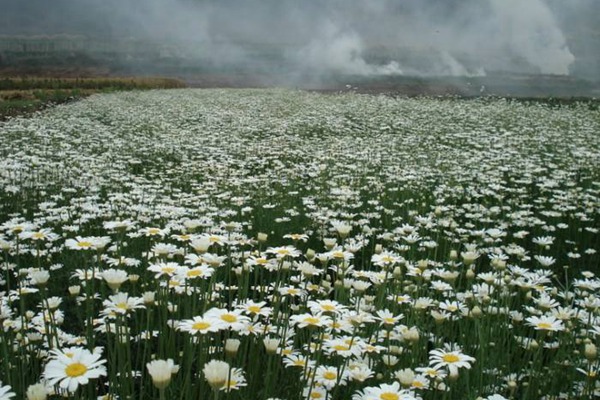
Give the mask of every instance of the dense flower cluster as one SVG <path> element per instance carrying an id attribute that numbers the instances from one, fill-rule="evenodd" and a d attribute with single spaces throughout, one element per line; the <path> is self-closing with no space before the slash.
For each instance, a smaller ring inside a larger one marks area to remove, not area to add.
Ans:
<path id="1" fill-rule="evenodd" d="M 499 100 L 400 99 L 349 94 L 333 96 L 282 90 L 177 90 L 97 96 L 26 119 L 14 119 L 0 126 L 0 399 L 75 396 L 82 398 L 206 398 L 207 393 L 234 398 L 329 399 L 543 398 L 553 399 L 599 397 L 600 279 L 597 275 L 600 257 L 600 118 L 584 104 L 556 107 Z"/>

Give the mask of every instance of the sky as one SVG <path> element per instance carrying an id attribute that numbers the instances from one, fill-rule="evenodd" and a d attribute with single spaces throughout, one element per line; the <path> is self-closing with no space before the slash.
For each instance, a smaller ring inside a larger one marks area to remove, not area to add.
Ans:
<path id="1" fill-rule="evenodd" d="M 114 43 L 131 38 L 151 43 L 168 42 L 186 49 L 187 54 L 207 58 L 214 64 L 239 65 L 264 57 L 265 65 L 275 51 L 287 68 L 301 71 L 329 71 L 361 75 L 425 75 L 466 76 L 505 72 L 594 76 L 600 65 L 600 0 L 251 0 L 0 0 L 0 35 L 78 35 Z"/>

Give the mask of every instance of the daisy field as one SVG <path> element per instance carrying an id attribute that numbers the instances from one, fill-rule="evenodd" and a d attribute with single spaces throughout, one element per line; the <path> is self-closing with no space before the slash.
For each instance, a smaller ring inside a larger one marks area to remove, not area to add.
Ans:
<path id="1" fill-rule="evenodd" d="M 176 90 L 96 95 L 31 116 L 0 122 L 0 399 L 351 399 L 355 400 L 446 399 L 591 399 L 599 397 L 600 274 L 600 112 L 593 102 L 575 102 L 562 105 L 501 99 L 401 98 L 350 93 L 329 95 L 290 90 Z"/>

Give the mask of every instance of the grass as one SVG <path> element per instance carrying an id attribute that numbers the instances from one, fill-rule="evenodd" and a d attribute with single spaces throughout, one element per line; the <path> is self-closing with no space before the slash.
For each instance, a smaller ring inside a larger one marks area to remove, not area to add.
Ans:
<path id="1" fill-rule="evenodd" d="M 10 117 L 30 113 L 54 105 L 80 99 L 95 93 L 103 93 L 126 90 L 141 90 L 175 88 L 180 88 L 185 86 L 184 82 L 169 78 L 54 78 L 32 77 L 6 77 L 0 79 L 0 120 L 4 120 Z"/>

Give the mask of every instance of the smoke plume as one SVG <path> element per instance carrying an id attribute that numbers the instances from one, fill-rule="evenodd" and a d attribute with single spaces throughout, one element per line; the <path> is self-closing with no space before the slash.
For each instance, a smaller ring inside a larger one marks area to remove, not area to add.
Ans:
<path id="1" fill-rule="evenodd" d="M 257 0 L 52 0 L 0 0 L 0 36 L 7 37 L 41 35 L 77 35 L 127 55 L 128 50 L 122 50 L 124 41 L 135 41 L 136 45 L 157 49 L 161 57 L 180 58 L 190 65 L 237 71 L 271 72 L 289 76 L 326 74 L 432 76 L 478 76 L 497 72 L 566 75 L 590 75 L 597 71 L 600 49 L 600 2 L 592 0 L 417 0 Z"/>

